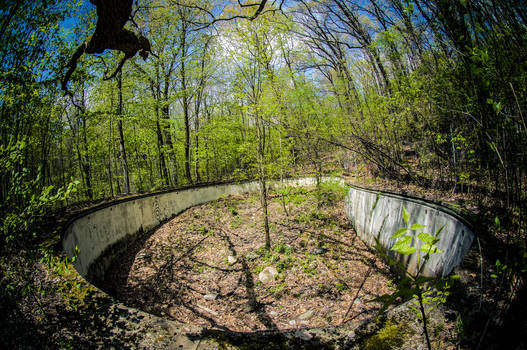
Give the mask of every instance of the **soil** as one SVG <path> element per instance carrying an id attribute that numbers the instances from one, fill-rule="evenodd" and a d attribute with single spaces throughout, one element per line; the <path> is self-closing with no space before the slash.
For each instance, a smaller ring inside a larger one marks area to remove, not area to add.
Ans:
<path id="1" fill-rule="evenodd" d="M 389 292 L 392 275 L 388 267 L 356 235 L 345 215 L 344 208 L 331 193 L 316 194 L 314 190 L 296 189 L 286 197 L 288 204 L 283 203 L 281 195 L 274 193 L 269 196 L 269 218 L 272 249 L 266 251 L 261 204 L 257 194 L 229 197 L 191 208 L 165 224 L 144 239 L 137 241 L 133 247 L 116 259 L 106 274 L 102 289 L 130 306 L 184 323 L 242 332 L 291 329 L 337 325 L 345 321 L 365 319 L 376 315 L 381 305 L 370 300 Z M 264 268 L 273 266 L 279 272 L 274 281 L 263 283 L 259 280 L 259 274 Z"/>

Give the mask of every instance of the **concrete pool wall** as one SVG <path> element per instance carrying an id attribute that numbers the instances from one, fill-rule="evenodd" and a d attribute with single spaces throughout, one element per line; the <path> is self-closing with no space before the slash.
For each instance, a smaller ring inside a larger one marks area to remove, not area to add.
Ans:
<path id="1" fill-rule="evenodd" d="M 426 225 L 413 233 L 423 232 L 433 235 L 442 227 L 437 245 L 444 252 L 430 255 L 429 260 L 423 265 L 422 259 L 419 264 L 422 270 L 422 275 L 430 277 L 449 275 L 455 267 L 459 265 L 470 248 L 474 237 L 470 224 L 455 212 L 443 206 L 412 197 L 385 192 L 376 191 L 356 186 L 351 186 L 346 199 L 346 207 L 347 215 L 360 238 L 371 247 L 375 247 L 377 238 L 382 248 L 389 252 L 391 256 L 404 264 L 408 272 L 415 275 L 418 270 L 417 253 L 407 256 L 401 255 L 389 250 L 397 240 L 391 238 L 393 233 L 399 229 L 415 224 Z M 403 206 L 409 213 L 409 221 L 407 226 L 403 218 Z M 421 259 L 425 254 L 421 252 Z M 415 240 L 412 246 L 416 246 Z"/>
<path id="2" fill-rule="evenodd" d="M 73 257 L 78 246 L 78 254 L 74 265 L 80 275 L 90 280 L 89 271 L 96 265 L 97 274 L 104 274 L 107 263 L 96 261 L 113 246 L 115 251 L 127 249 L 123 242 L 151 230 L 190 207 L 226 196 L 258 191 L 259 186 L 257 181 L 241 183 L 224 183 L 191 187 L 127 198 L 93 208 L 76 217 L 68 224 L 62 240 L 63 248 L 68 257 Z M 440 226 L 445 225 L 438 244 L 445 253 L 432 255 L 422 271 L 427 276 L 446 276 L 460 263 L 470 247 L 474 236 L 467 222 L 452 211 L 444 207 L 414 198 L 352 186 L 346 198 L 346 212 L 361 239 L 372 247 L 377 236 L 385 249 L 389 250 L 395 241 L 391 239 L 391 234 L 405 225 L 401 215 L 403 205 L 410 213 L 410 224 L 417 223 L 427 226 L 422 230 L 433 234 Z M 274 183 L 270 186 L 306 186 L 315 184 L 316 178 L 285 179 L 283 183 Z M 409 259 L 399 257 L 408 267 L 410 272 L 416 272 L 416 258 Z M 338 183 L 346 182 L 337 178 Z M 324 182 L 331 179 L 324 177 Z"/>
<path id="3" fill-rule="evenodd" d="M 68 257 L 73 257 L 78 246 L 78 254 L 74 266 L 80 275 L 90 280 L 88 273 L 92 264 L 109 248 L 116 244 L 134 236 L 151 230 L 190 207 L 218 199 L 223 196 L 234 195 L 258 191 L 259 185 L 257 181 L 236 184 L 232 183 L 215 184 L 206 186 L 197 186 L 127 198 L 95 208 L 74 219 L 68 224 L 62 240 L 63 249 Z M 315 178 L 285 179 L 280 185 L 299 186 L 315 185 Z M 101 266 L 98 270 L 103 273 L 106 266 Z M 269 182 L 271 187 L 279 184 Z"/>

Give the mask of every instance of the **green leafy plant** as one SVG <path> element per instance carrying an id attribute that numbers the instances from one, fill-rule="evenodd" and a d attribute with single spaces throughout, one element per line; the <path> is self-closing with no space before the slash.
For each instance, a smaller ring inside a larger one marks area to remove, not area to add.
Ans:
<path id="1" fill-rule="evenodd" d="M 286 215 L 288 216 L 290 211 L 288 206 L 291 204 L 298 205 L 308 200 L 308 198 L 306 189 L 299 187 L 299 188 L 290 185 L 283 187 L 276 190 L 277 194 L 279 195 L 279 199 Z"/>
<path id="2" fill-rule="evenodd" d="M 339 282 L 339 283 L 336 284 L 335 287 L 339 292 L 342 292 L 348 289 L 348 286 L 344 284 Z"/>
<path id="3" fill-rule="evenodd" d="M 281 273 L 288 269 L 292 268 L 293 267 L 295 263 L 295 259 L 289 256 L 287 256 L 287 257 L 279 262 L 276 267 L 278 272 Z"/>
<path id="4" fill-rule="evenodd" d="M 277 245 L 274 249 L 275 252 L 280 253 L 287 255 L 289 255 L 293 252 L 293 248 L 290 245 L 281 243 L 283 244 L 281 244 Z"/>
<path id="5" fill-rule="evenodd" d="M 348 191 L 348 187 L 344 184 L 334 179 L 327 181 L 321 182 L 315 191 L 315 196 L 317 200 L 317 203 L 319 206 L 324 205 L 330 205 L 335 202 L 342 201 L 345 197 Z"/>
<path id="6" fill-rule="evenodd" d="M 402 271 L 404 271 L 404 276 L 396 283 L 394 291 L 390 294 L 383 295 L 373 300 L 382 302 L 383 306 L 380 312 L 384 312 L 389 306 L 395 303 L 397 299 L 407 300 L 414 299 L 414 304 L 413 310 L 422 323 L 428 349 L 432 349 L 428 329 L 428 314 L 436 307 L 440 304 L 445 302 L 449 294 L 449 289 L 452 285 L 454 280 L 460 278 L 457 276 L 451 276 L 446 278 L 438 277 L 427 277 L 422 275 L 422 271 L 426 263 L 430 258 L 431 254 L 439 254 L 444 252 L 436 246 L 439 241 L 439 235 L 445 226 L 442 226 L 432 235 L 421 230 L 426 226 L 419 224 L 415 224 L 409 225 L 410 215 L 408 211 L 403 206 L 403 218 L 407 226 L 399 229 L 392 234 L 391 238 L 397 240 L 390 250 L 402 255 L 409 256 L 416 253 L 417 264 L 415 273 L 409 272 L 403 264 L 389 256 L 382 248 L 377 238 L 377 249 L 390 265 L 398 267 Z M 427 312 L 424 305 L 428 305 L 428 311 Z"/>

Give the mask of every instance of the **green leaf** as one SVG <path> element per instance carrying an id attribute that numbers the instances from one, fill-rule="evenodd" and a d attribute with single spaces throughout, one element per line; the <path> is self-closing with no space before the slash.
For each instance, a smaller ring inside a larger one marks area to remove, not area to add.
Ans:
<path id="1" fill-rule="evenodd" d="M 420 250 L 423 252 L 431 254 L 439 253 L 443 253 L 444 251 L 440 249 L 436 246 L 433 244 L 424 243 L 421 247 Z"/>
<path id="2" fill-rule="evenodd" d="M 413 230 L 417 230 L 425 227 L 425 225 L 418 224 L 415 224 L 411 225 L 410 229 Z"/>
<path id="3" fill-rule="evenodd" d="M 393 233 L 391 238 L 394 239 L 401 237 L 408 229 L 409 228 L 403 228 L 399 229 Z"/>
<path id="4" fill-rule="evenodd" d="M 403 215 L 402 213 L 403 217 L 403 218 L 406 224 L 408 225 L 409 215 L 409 214 L 405 207 L 403 205 Z"/>
<path id="5" fill-rule="evenodd" d="M 431 245 L 435 244 L 438 240 L 433 236 L 429 234 L 424 232 L 420 232 L 417 236 L 419 240 L 430 245 Z"/>
<path id="6" fill-rule="evenodd" d="M 438 237 L 440 233 L 441 233 L 445 226 L 446 225 L 442 225 L 436 232 L 435 236 Z"/>
<path id="7" fill-rule="evenodd" d="M 415 252 L 416 248 L 410 246 L 412 239 L 413 238 L 409 236 L 405 236 L 398 240 L 391 249 L 392 250 L 404 255 L 409 255 Z"/>

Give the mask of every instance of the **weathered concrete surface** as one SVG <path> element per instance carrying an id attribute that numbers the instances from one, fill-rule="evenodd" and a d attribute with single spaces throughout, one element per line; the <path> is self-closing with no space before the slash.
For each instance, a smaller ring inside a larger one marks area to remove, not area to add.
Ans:
<path id="1" fill-rule="evenodd" d="M 427 226 L 420 231 L 434 235 L 439 228 L 444 225 L 443 229 L 439 236 L 440 240 L 437 245 L 445 253 L 431 254 L 429 259 L 423 267 L 422 274 L 429 277 L 449 275 L 456 266 L 460 264 L 463 258 L 470 248 L 474 235 L 466 222 L 454 212 L 444 207 L 421 200 L 394 194 L 375 191 L 362 188 L 352 185 L 346 198 L 346 211 L 359 236 L 364 242 L 373 247 L 375 246 L 375 236 L 379 239 L 381 246 L 388 250 L 393 246 L 396 240 L 391 239 L 392 234 L 397 230 L 407 226 L 402 215 L 404 206 L 410 215 L 409 226 L 413 224 L 419 224 Z M 417 254 L 413 254 L 409 257 L 390 251 L 392 256 L 404 263 L 410 273 L 415 274 L 417 270 Z"/>
<path id="2" fill-rule="evenodd" d="M 258 191 L 258 182 L 248 182 L 239 184 L 223 184 L 189 188 L 156 194 L 134 197 L 97 209 L 90 213 L 74 220 L 67 228 L 62 241 L 64 250 L 69 258 L 74 257 L 76 245 L 80 250 L 74 266 L 81 276 L 86 278 L 91 264 L 108 248 L 121 241 L 127 241 L 123 238 L 130 236 L 134 236 L 140 233 L 149 231 L 172 217 L 193 206 L 217 199 L 224 196 Z M 303 186 L 315 184 L 315 178 L 285 179 L 280 185 Z"/>

